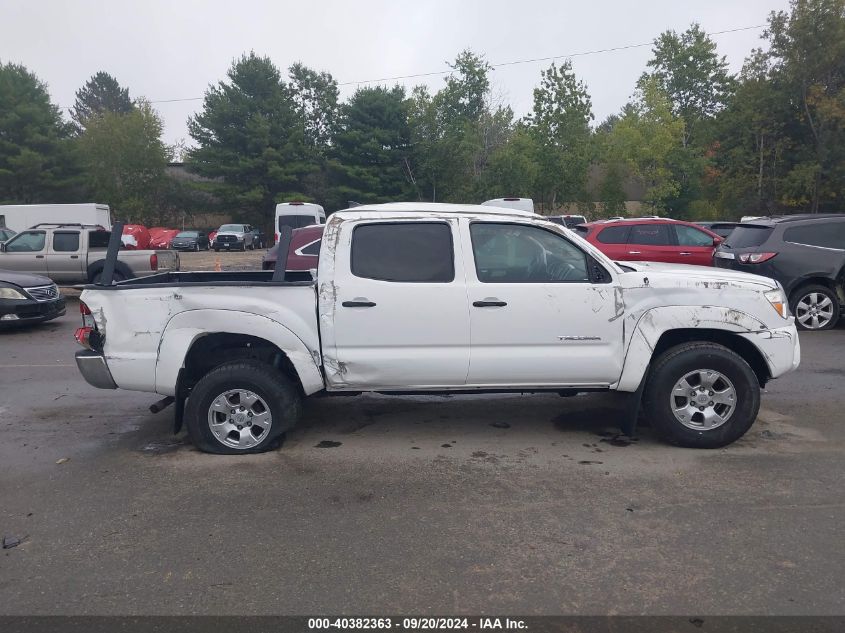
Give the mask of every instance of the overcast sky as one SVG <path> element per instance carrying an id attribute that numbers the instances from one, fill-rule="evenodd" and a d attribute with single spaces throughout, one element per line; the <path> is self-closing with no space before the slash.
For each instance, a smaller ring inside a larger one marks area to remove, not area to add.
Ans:
<path id="1" fill-rule="evenodd" d="M 143 96 L 152 101 L 201 97 L 208 85 L 222 79 L 233 59 L 250 50 L 270 57 L 281 69 L 298 60 L 315 69 L 330 71 L 340 83 L 439 71 L 465 47 L 484 55 L 491 64 L 576 53 L 649 42 L 664 29 L 683 30 L 695 20 L 709 33 L 764 24 L 770 11 L 787 9 L 788 0 L 644 0 L 595 0 L 572 2 L 560 0 L 393 0 L 306 1 L 302 2 L 243 0 L 73 0 L 0 0 L 0 62 L 21 62 L 48 84 L 54 102 L 63 107 L 73 105 L 75 91 L 94 73 L 102 69 L 114 75 L 133 97 Z M 597 121 L 622 108 L 650 56 L 650 46 L 625 50 L 572 57 L 575 73 L 588 84 Z M 493 90 L 521 115 L 531 109 L 532 91 L 549 60 L 502 67 L 492 72 Z M 714 36 L 723 55 L 736 72 L 751 49 L 762 45 L 759 29 Z M 201 101 L 154 103 L 164 120 L 166 142 L 187 138 L 186 119 L 201 106 Z M 408 88 L 422 82 L 439 89 L 443 76 L 401 80 Z M 341 86 L 342 96 L 348 96 L 356 85 Z"/>

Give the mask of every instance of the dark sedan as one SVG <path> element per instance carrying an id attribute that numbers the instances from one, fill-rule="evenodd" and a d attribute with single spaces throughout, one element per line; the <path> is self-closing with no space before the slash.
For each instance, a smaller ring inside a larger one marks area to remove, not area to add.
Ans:
<path id="1" fill-rule="evenodd" d="M 60 293 L 57 286 L 50 279 L 36 275 L 0 270 L 0 327 L 44 322 L 64 315 L 66 310 L 65 299 Z"/>
<path id="2" fill-rule="evenodd" d="M 171 241 L 171 249 L 178 250 L 197 251 L 210 249 L 210 242 L 207 233 L 202 231 L 183 231 L 176 234 Z"/>

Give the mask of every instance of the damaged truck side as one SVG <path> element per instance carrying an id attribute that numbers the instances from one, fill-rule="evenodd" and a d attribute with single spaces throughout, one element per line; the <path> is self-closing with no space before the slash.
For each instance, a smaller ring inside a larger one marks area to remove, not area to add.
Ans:
<path id="1" fill-rule="evenodd" d="M 217 453 L 260 453 L 297 422 L 303 398 L 319 393 L 559 392 L 612 391 L 627 393 L 632 402 L 623 428 L 630 432 L 638 410 L 664 439 L 681 446 L 712 448 L 732 443 L 751 427 L 759 410 L 761 385 L 797 367 L 800 355 L 796 330 L 782 288 L 771 279 L 733 271 L 692 266 L 614 262 L 567 229 L 530 212 L 488 206 L 394 203 L 359 207 L 333 214 L 326 225 L 316 277 L 266 272 L 166 273 L 105 286 L 87 286 L 80 299 L 84 322 L 76 337 L 86 348 L 75 355 L 81 373 L 95 387 L 155 392 L 167 397 L 159 405 L 175 401 L 177 429 L 184 418 L 192 441 L 202 450 Z"/>

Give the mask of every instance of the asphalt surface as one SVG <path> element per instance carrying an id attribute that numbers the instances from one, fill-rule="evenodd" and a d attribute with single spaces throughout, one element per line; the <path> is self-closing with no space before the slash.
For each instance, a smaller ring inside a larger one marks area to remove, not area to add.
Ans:
<path id="1" fill-rule="evenodd" d="M 71 301 L 66 318 L 37 327 L 0 334 L 0 535 L 24 538 L 22 545 L 0 552 L 0 614 L 376 614 L 380 613 L 659 614 L 841 614 L 845 611 L 843 513 L 845 330 L 802 335 L 803 363 L 799 371 L 769 384 L 758 421 L 745 438 L 723 450 L 695 451 L 662 445 L 644 428 L 635 443 L 611 442 L 622 401 L 605 394 L 563 398 L 547 395 L 420 397 L 366 396 L 309 400 L 304 420 L 278 450 L 259 456 L 224 457 L 201 454 L 172 432 L 172 408 L 154 416 L 147 411 L 155 395 L 93 389 L 83 382 L 73 363 L 77 305 Z"/>

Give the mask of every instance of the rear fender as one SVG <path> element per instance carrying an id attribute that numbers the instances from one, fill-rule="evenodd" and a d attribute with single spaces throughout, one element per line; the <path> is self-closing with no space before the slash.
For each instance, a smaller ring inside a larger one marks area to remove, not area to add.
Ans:
<path id="1" fill-rule="evenodd" d="M 173 317 L 168 323 L 161 337 L 157 353 L 156 368 L 156 393 L 175 396 L 179 372 L 183 367 L 187 353 L 197 339 L 207 334 L 222 333 L 248 335 L 266 340 L 275 345 L 286 354 L 298 374 L 304 393 L 308 395 L 324 388 L 322 375 L 312 353 L 298 336 L 282 324 L 267 317 L 242 311 L 201 309 L 182 312 Z M 314 352 L 319 357 L 318 350 Z"/>

